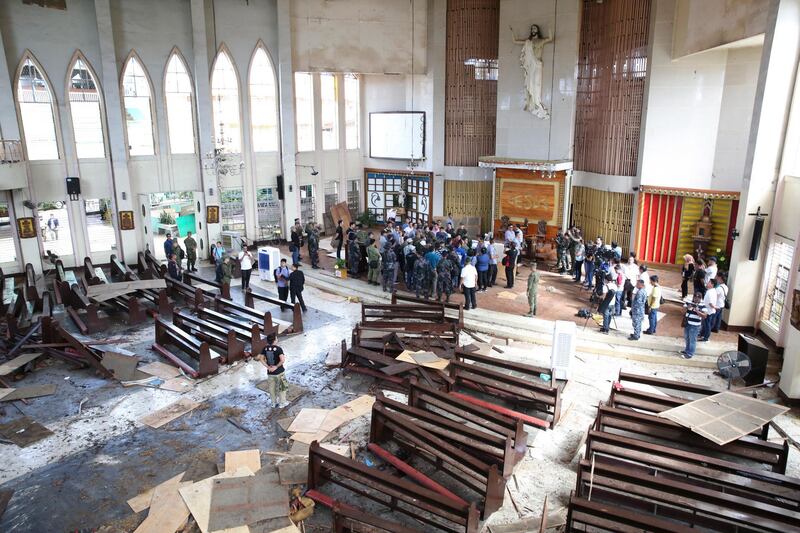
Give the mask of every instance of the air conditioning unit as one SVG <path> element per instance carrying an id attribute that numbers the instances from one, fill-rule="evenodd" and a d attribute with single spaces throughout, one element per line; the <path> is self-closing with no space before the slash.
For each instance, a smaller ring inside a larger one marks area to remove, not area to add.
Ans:
<path id="1" fill-rule="evenodd" d="M 551 359 L 551 365 L 554 380 L 569 380 L 573 358 L 575 354 L 576 338 L 576 323 L 569 321 L 556 321 L 553 333 Z"/>

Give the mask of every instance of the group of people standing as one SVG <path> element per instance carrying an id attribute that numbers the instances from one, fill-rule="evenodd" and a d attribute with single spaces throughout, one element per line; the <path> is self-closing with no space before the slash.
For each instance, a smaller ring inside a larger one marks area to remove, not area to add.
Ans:
<path id="1" fill-rule="evenodd" d="M 728 296 L 727 273 L 718 270 L 717 258 L 712 256 L 704 260 L 695 261 L 693 255 L 687 254 L 684 258 L 684 264 L 682 268 L 682 278 L 681 293 L 684 300 L 688 297 L 690 282 L 693 290 L 691 301 L 685 304 L 684 325 L 685 349 L 680 354 L 687 359 L 693 357 L 696 349 L 696 343 L 708 341 L 712 333 L 718 332 L 721 326 L 723 309 L 728 308 Z"/>

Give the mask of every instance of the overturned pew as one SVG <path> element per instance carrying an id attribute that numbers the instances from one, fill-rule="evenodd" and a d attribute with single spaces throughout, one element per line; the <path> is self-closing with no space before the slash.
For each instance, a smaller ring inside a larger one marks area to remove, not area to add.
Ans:
<path id="1" fill-rule="evenodd" d="M 219 366 L 219 357 L 217 353 L 211 353 L 208 343 L 195 338 L 180 328 L 160 318 L 155 319 L 155 341 L 151 348 L 193 378 L 200 378 L 216 374 Z M 167 347 L 169 345 L 175 346 L 197 362 L 195 366 L 190 364 L 182 358 L 170 351 Z"/>
<path id="2" fill-rule="evenodd" d="M 466 505 L 446 497 L 439 493 L 405 479 L 401 479 L 381 471 L 322 448 L 317 441 L 313 441 L 309 449 L 308 488 L 307 496 L 320 503 L 336 506 L 337 502 L 319 490 L 325 485 L 331 483 L 376 502 L 395 512 L 404 514 L 425 525 L 425 532 L 470 533 L 478 533 L 479 513 L 475 504 Z"/>

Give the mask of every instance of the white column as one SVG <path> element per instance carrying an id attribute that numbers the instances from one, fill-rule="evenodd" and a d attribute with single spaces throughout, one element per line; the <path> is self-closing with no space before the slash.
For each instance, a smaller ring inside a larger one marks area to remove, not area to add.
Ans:
<path id="1" fill-rule="evenodd" d="M 107 129 L 113 188 L 114 205 L 117 211 L 115 215 L 118 222 L 118 211 L 137 211 L 128 168 L 128 161 L 123 120 L 124 114 L 120 94 L 120 70 L 117 62 L 111 15 L 110 0 L 95 0 L 95 9 L 101 58 L 101 64 L 98 73 L 101 79 L 104 92 L 103 99 L 106 110 Z M 138 232 L 134 230 L 119 231 L 120 239 L 118 244 L 119 256 L 127 262 L 135 262 L 139 247 L 137 238 Z M 147 224 L 149 220 L 135 215 L 135 219 L 140 224 Z"/>
<path id="2" fill-rule="evenodd" d="M 771 4 L 764 44 L 746 164 L 745 173 L 736 226 L 741 236 L 736 240 L 731 254 L 729 283 L 731 308 L 727 313 L 727 325 L 750 327 L 757 325 L 762 278 L 764 278 L 770 218 L 765 225 L 757 260 L 751 262 L 748 257 L 756 217 L 747 216 L 760 206 L 763 212 L 769 212 L 773 206 L 779 166 L 786 133 L 785 127 L 790 107 L 800 53 L 800 0 L 781 0 Z"/>
<path id="3" fill-rule="evenodd" d="M 206 154 L 213 151 L 214 147 L 213 138 L 214 134 L 210 84 L 210 66 L 216 51 L 212 41 L 213 29 L 213 21 L 207 19 L 207 13 L 206 6 L 209 0 L 191 0 L 191 10 L 193 35 L 195 96 L 196 97 L 199 147 L 199 162 L 202 179 L 201 180 L 206 205 L 220 206 L 220 199 L 215 171 L 202 169 L 202 163 Z M 202 242 L 202 248 L 198 253 L 201 258 L 207 255 L 210 248 L 210 244 L 219 240 L 221 224 L 207 224 L 205 208 L 203 212 L 196 215 L 203 221 L 199 225 L 199 237 Z"/>
<path id="4" fill-rule="evenodd" d="M 277 5 L 278 25 L 278 62 L 277 66 L 280 108 L 282 168 L 284 179 L 284 237 L 288 238 L 293 220 L 299 216 L 299 206 L 297 185 L 295 124 L 293 77 L 291 41 L 291 0 L 278 0 Z"/>

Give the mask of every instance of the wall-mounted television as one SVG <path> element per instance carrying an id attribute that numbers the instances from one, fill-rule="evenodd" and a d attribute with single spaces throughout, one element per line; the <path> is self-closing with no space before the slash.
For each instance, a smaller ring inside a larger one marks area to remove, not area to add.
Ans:
<path id="1" fill-rule="evenodd" d="M 397 159 L 406 160 L 413 159 L 420 160 L 425 158 L 425 112 L 417 111 L 397 112 L 373 112 L 369 114 L 370 157 L 381 159 Z"/>

